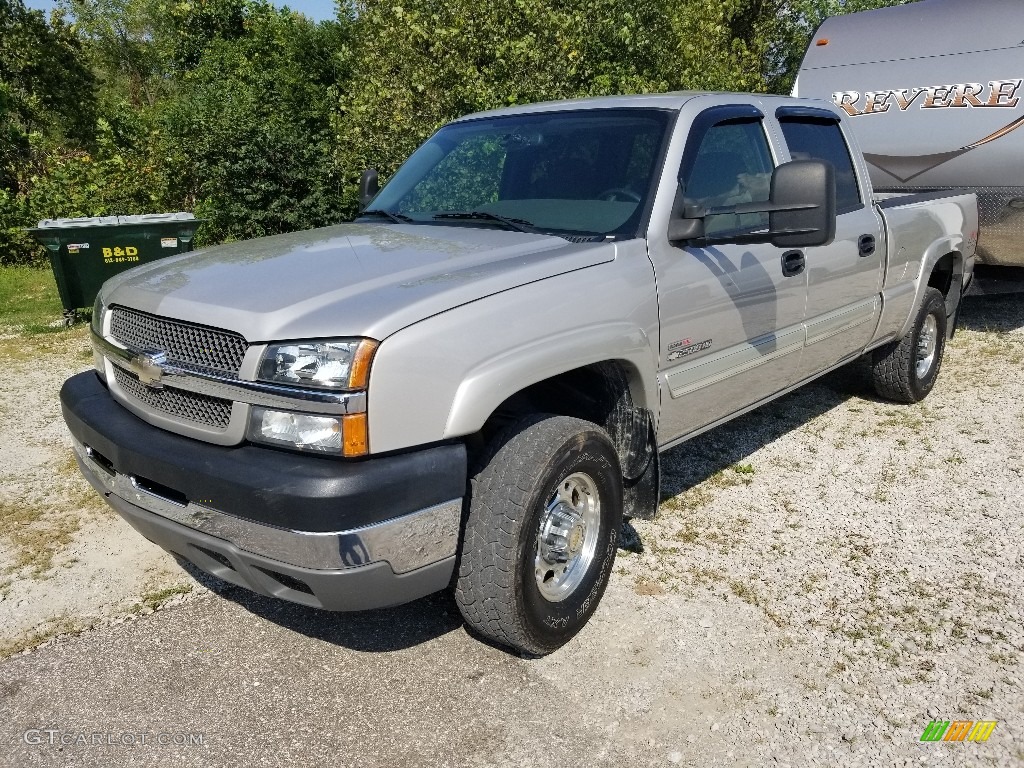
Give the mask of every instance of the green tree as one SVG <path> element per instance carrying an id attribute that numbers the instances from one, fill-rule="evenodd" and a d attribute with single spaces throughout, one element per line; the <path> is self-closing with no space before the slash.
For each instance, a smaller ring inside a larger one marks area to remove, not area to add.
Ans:
<path id="1" fill-rule="evenodd" d="M 30 137 L 34 134 L 56 142 L 83 144 L 91 139 L 95 130 L 93 100 L 95 81 L 88 67 L 83 61 L 83 52 L 72 31 L 57 18 L 50 25 L 41 12 L 26 9 L 22 0 L 0 0 L 0 137 L 0 185 L 11 191 L 15 190 L 20 165 L 30 161 Z"/>
<path id="2" fill-rule="evenodd" d="M 0 262 L 29 261 L 38 257 L 39 251 L 21 230 L 31 223 L 32 212 L 26 196 L 35 178 L 41 174 L 46 153 L 55 147 L 90 145 L 95 135 L 95 80 L 85 61 L 81 46 L 70 28 L 57 16 L 48 22 L 41 12 L 26 9 L 22 0 L 0 0 Z"/>
<path id="3" fill-rule="evenodd" d="M 167 63 L 169 57 L 165 49 L 171 36 L 170 20 L 166 14 L 161 14 L 161 0 L 58 0 L 60 14 L 73 20 L 72 26 L 87 52 L 90 64 L 100 76 L 104 89 L 116 91 L 136 107 L 156 105 L 170 81 Z"/>
<path id="4" fill-rule="evenodd" d="M 470 0 L 365 0 L 342 7 L 355 21 L 353 81 L 342 93 L 337 128 L 340 158 L 345 171 L 348 209 L 354 209 L 356 181 L 363 167 L 375 166 L 387 174 L 440 124 L 469 112 L 511 104 L 581 96 L 660 91 L 684 87 L 725 88 L 738 84 L 749 90 L 764 86 L 757 73 L 757 49 L 733 38 L 731 24 L 744 5 L 743 1 L 691 0 L 673 3 L 662 0 L 635 4 L 614 0 L 495 0 L 486 4 Z"/>
<path id="5" fill-rule="evenodd" d="M 216 40 L 236 39 L 246 35 L 246 11 L 254 3 L 248 0 L 101 0 L 57 0 L 61 13 L 73 20 L 73 28 L 87 49 L 90 60 L 108 90 L 114 91 L 137 107 L 154 107 L 173 91 L 178 73 L 197 67 L 206 47 Z"/>
<path id="6" fill-rule="evenodd" d="M 313 23 L 305 17 L 255 2 L 246 5 L 245 37 L 211 40 L 195 68 L 180 75 L 176 95 L 165 104 L 159 119 L 162 159 L 172 198 L 210 221 L 199 232 L 205 241 L 248 238 L 337 222 L 341 184 L 335 161 L 330 115 L 337 102 L 338 85 L 347 80 L 349 24 L 342 22 Z"/>

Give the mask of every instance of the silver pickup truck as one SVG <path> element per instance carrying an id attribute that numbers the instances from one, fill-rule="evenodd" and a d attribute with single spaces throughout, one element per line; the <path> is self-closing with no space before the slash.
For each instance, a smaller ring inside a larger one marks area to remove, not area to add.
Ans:
<path id="1" fill-rule="evenodd" d="M 947 193 L 877 199 L 843 113 L 825 102 L 738 94 L 678 93 L 536 104 L 471 115 L 439 129 L 379 191 L 372 171 L 363 175 L 365 207 L 354 223 L 210 248 L 139 267 L 106 283 L 91 318 L 96 369 L 71 377 L 61 391 L 63 410 L 85 476 L 142 535 L 204 571 L 262 594 L 337 611 L 396 605 L 451 586 L 468 626 L 488 640 L 539 655 L 564 645 L 591 617 L 608 582 L 624 517 L 651 517 L 659 503 L 659 453 L 865 354 L 871 355 L 876 391 L 899 402 L 917 402 L 932 389 L 973 267 L 978 221 L 974 195 Z"/>

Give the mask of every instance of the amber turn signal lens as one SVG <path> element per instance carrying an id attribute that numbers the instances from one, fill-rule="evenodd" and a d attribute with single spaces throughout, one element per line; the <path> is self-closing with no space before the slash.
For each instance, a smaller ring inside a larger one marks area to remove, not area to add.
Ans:
<path id="1" fill-rule="evenodd" d="M 366 412 L 343 416 L 343 439 L 342 452 L 344 457 L 357 457 L 366 455 L 368 451 L 368 433 Z"/>
<path id="2" fill-rule="evenodd" d="M 371 363 L 379 343 L 370 339 L 365 339 L 359 343 L 351 365 L 349 387 L 355 389 L 362 389 L 367 386 Z"/>

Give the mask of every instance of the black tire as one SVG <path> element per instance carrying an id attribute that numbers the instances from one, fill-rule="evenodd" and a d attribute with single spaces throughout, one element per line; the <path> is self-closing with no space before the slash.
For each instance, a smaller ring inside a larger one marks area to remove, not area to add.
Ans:
<path id="1" fill-rule="evenodd" d="M 593 423 L 569 417 L 538 415 L 526 418 L 497 437 L 486 452 L 471 482 L 469 509 L 461 550 L 455 598 L 468 627 L 493 642 L 539 656 L 553 651 L 571 639 L 593 614 L 604 592 L 615 557 L 622 516 L 622 479 L 618 457 L 606 432 Z M 552 521 L 574 521 L 571 528 L 548 528 L 548 535 L 541 537 L 542 524 L 552 525 Z M 560 504 L 556 495 L 560 492 L 580 501 L 578 506 Z M 553 554 L 568 559 L 552 564 L 545 558 Z M 573 586 L 553 600 L 552 592 Z"/>
<path id="2" fill-rule="evenodd" d="M 941 292 L 930 286 L 925 292 L 924 299 L 919 308 L 910 333 L 903 338 L 875 350 L 872 356 L 872 376 L 875 390 L 882 397 L 899 402 L 915 403 L 924 399 L 933 388 L 940 369 L 946 341 L 947 320 L 945 302 Z M 927 343 L 926 325 L 935 336 L 934 353 L 923 371 L 918 370 L 918 363 L 924 364 L 923 353 Z M 934 325 L 929 321 L 934 318 Z"/>

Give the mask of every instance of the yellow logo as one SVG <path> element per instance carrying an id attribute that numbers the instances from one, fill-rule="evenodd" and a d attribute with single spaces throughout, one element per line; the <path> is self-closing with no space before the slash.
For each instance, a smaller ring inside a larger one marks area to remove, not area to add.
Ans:
<path id="1" fill-rule="evenodd" d="M 107 247 L 101 248 L 105 263 L 116 263 L 137 261 L 139 260 L 137 247 L 131 246 L 127 246 L 123 248 L 119 247 L 111 248 Z"/>

